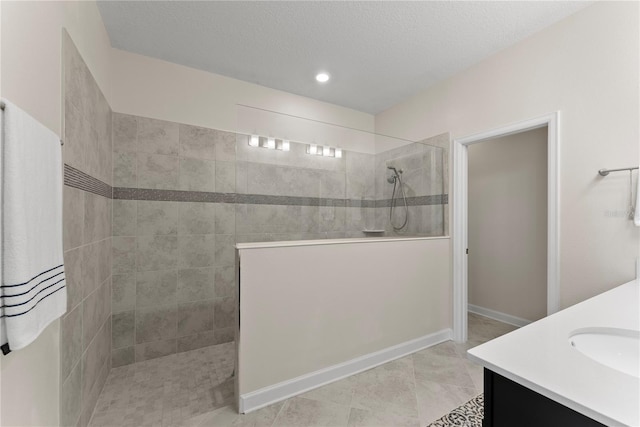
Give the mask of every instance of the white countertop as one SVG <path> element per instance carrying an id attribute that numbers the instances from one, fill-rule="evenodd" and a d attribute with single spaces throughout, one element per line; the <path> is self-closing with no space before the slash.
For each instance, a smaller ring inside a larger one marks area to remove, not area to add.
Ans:
<path id="1" fill-rule="evenodd" d="M 582 414 L 608 426 L 640 426 L 640 379 L 600 364 L 570 346 L 569 337 L 574 330 L 587 327 L 604 327 L 640 330 L 640 295 L 638 281 L 632 281 L 472 349 L 468 351 L 470 359 L 503 376 L 527 387 Z"/>

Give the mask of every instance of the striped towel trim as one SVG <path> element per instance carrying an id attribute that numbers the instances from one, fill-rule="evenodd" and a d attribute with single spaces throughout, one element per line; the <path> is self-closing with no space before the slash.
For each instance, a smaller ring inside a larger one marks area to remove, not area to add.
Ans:
<path id="1" fill-rule="evenodd" d="M 0 318 L 7 317 L 15 317 L 23 315 L 31 311 L 42 301 L 66 287 L 66 283 L 64 275 L 64 266 L 60 265 L 42 272 L 25 282 L 17 284 L 6 285 L 0 286 L 4 290 L 2 297 L 3 304 L 0 307 L 4 312 Z M 49 273 L 49 276 L 34 284 L 36 280 Z M 19 293 L 7 294 L 5 292 L 10 289 Z M 24 296 L 31 294 L 28 298 Z M 25 288 L 31 286 L 28 290 Z"/>

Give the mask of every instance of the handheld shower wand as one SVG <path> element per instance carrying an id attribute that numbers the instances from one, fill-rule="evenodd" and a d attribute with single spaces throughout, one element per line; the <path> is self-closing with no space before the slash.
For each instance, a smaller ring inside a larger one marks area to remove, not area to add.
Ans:
<path id="1" fill-rule="evenodd" d="M 404 189 L 403 183 L 401 179 L 402 169 L 398 170 L 392 166 L 387 166 L 388 169 L 393 171 L 393 175 L 387 179 L 389 183 L 391 183 L 394 185 L 392 194 L 390 210 L 389 218 L 392 226 L 395 231 L 398 231 L 402 229 L 407 225 L 408 219 L 408 206 Z M 395 197 L 396 187 L 397 184 L 399 184 L 400 188 L 403 198 L 405 210 L 405 218 L 403 223 L 398 227 L 395 226 L 393 222 L 393 212 L 395 207 L 396 201 Z"/>

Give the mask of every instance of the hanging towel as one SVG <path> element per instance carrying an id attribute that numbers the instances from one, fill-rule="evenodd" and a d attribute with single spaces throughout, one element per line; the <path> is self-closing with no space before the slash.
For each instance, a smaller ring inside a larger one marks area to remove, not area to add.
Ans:
<path id="1" fill-rule="evenodd" d="M 0 300 L 2 309 L 0 321 L 3 333 L 0 344 L 4 353 L 26 347 L 53 321 L 65 313 L 67 300 L 63 257 L 62 228 L 62 164 L 59 137 L 26 113 L 4 99 L 5 108 L 3 113 L 2 146 L 2 279 Z"/>
<path id="2" fill-rule="evenodd" d="M 634 220 L 635 227 L 636 226 L 640 227 L 640 204 L 639 206 L 640 200 L 640 170 L 639 170 L 637 175 L 636 186 L 637 191 L 635 207 Z"/>

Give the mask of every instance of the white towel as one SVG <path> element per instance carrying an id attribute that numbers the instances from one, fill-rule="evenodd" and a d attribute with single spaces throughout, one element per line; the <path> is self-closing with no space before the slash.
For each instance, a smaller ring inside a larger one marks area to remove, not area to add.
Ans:
<path id="1" fill-rule="evenodd" d="M 28 345 L 53 321 L 65 313 L 67 297 L 63 259 L 62 226 L 62 166 L 60 140 L 54 133 L 19 108 L 4 99 L 5 107 L 3 114 L 2 239 L 2 270 L 1 300 L 3 329 L 7 335 L 1 337 L 4 352 L 7 344 L 11 350 L 18 350 Z"/>
<path id="2" fill-rule="evenodd" d="M 640 170 L 639 170 L 637 175 L 636 184 L 637 193 L 636 198 L 635 208 L 634 219 L 634 225 L 640 227 L 640 204 L 639 206 L 640 200 Z"/>

